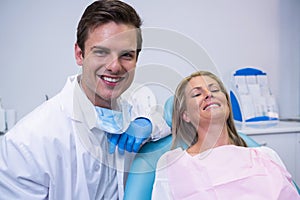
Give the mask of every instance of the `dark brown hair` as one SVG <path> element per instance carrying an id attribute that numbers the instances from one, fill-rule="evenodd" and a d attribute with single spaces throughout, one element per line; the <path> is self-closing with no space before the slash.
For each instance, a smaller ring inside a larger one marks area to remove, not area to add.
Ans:
<path id="1" fill-rule="evenodd" d="M 136 27 L 137 33 L 137 56 L 141 50 L 142 46 L 142 37 L 140 27 L 142 22 L 139 16 L 133 7 L 121 1 L 117 0 L 99 0 L 94 2 L 86 8 L 79 22 L 77 29 L 77 43 L 81 50 L 84 55 L 85 48 L 84 44 L 88 37 L 88 33 L 92 31 L 99 26 L 110 22 L 114 22 L 118 24 L 120 23 Z"/>

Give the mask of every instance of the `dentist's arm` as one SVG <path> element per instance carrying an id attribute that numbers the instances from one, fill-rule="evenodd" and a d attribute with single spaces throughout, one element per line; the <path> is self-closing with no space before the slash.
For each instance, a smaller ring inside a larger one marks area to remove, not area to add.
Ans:
<path id="1" fill-rule="evenodd" d="M 128 103 L 132 105 L 132 119 L 143 117 L 149 119 L 152 125 L 152 132 L 149 138 L 151 141 L 155 141 L 165 137 L 169 135 L 171 132 L 171 130 L 166 121 L 163 115 L 164 111 L 164 108 L 160 105 L 158 103 L 156 99 L 157 99 L 153 91 L 148 87 L 144 85 L 143 86 L 139 86 L 134 92 L 130 93 L 130 98 L 128 98 Z"/>
<path id="2" fill-rule="evenodd" d="M 145 86 L 139 86 L 129 90 L 122 96 L 132 107 L 131 114 L 132 123 L 126 132 L 120 135 L 114 134 L 109 134 L 108 136 L 110 144 L 109 152 L 113 154 L 117 145 L 120 153 L 124 153 L 124 150 L 131 152 L 137 152 L 141 145 L 143 145 L 146 141 L 150 140 L 155 141 L 159 139 L 163 138 L 167 136 L 172 132 L 166 121 L 163 115 L 163 109 L 158 106 L 155 96 L 151 89 Z M 134 127 L 135 127 L 135 131 L 127 131 Z"/>

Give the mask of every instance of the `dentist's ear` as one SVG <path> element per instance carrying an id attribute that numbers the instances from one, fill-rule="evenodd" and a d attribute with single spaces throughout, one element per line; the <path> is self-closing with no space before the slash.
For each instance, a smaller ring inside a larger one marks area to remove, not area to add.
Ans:
<path id="1" fill-rule="evenodd" d="M 188 115 L 187 111 L 184 111 L 182 115 L 184 121 L 188 123 L 191 122 L 190 118 L 189 117 L 189 113 Z"/>
<path id="2" fill-rule="evenodd" d="M 83 53 L 81 49 L 76 42 L 74 49 L 75 53 L 75 57 L 77 65 L 82 66 L 83 64 Z"/>

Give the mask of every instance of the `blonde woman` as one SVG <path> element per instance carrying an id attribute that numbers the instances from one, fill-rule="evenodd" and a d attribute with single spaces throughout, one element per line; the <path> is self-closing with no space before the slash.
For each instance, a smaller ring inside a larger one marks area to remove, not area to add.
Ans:
<path id="1" fill-rule="evenodd" d="M 173 137 L 172 150 L 163 155 L 159 160 L 156 171 L 156 176 L 153 188 L 152 199 L 189 199 L 193 199 L 197 200 L 202 199 L 237 199 L 241 200 L 246 199 L 266 199 L 270 200 L 274 199 L 300 199 L 296 189 L 292 182 L 291 176 L 288 172 L 277 154 L 271 149 L 266 147 L 248 148 L 243 140 L 238 134 L 234 125 L 230 103 L 228 94 L 223 84 L 218 77 L 211 73 L 206 71 L 201 71 L 192 74 L 184 79 L 177 88 L 174 99 L 172 126 L 172 133 Z"/>

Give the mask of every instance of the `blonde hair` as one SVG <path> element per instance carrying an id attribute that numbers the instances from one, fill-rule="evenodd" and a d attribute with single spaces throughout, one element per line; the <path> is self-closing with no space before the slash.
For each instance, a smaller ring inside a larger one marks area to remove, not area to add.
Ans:
<path id="1" fill-rule="evenodd" d="M 193 73 L 182 80 L 179 84 L 176 90 L 174 98 L 173 110 L 172 123 L 172 135 L 173 139 L 171 148 L 173 149 L 179 146 L 183 147 L 190 146 L 194 144 L 198 141 L 198 136 L 197 131 L 194 126 L 190 123 L 188 123 L 182 119 L 183 114 L 186 109 L 185 88 L 186 90 L 187 85 L 192 78 L 200 76 L 207 76 L 215 80 L 219 84 L 221 91 L 225 94 L 230 112 L 228 117 L 226 121 L 228 134 L 231 141 L 234 145 L 247 147 L 247 145 L 243 139 L 239 136 L 235 127 L 233 118 L 231 105 L 229 96 L 225 87 L 221 80 L 217 76 L 210 72 L 206 71 L 198 71 Z"/>

